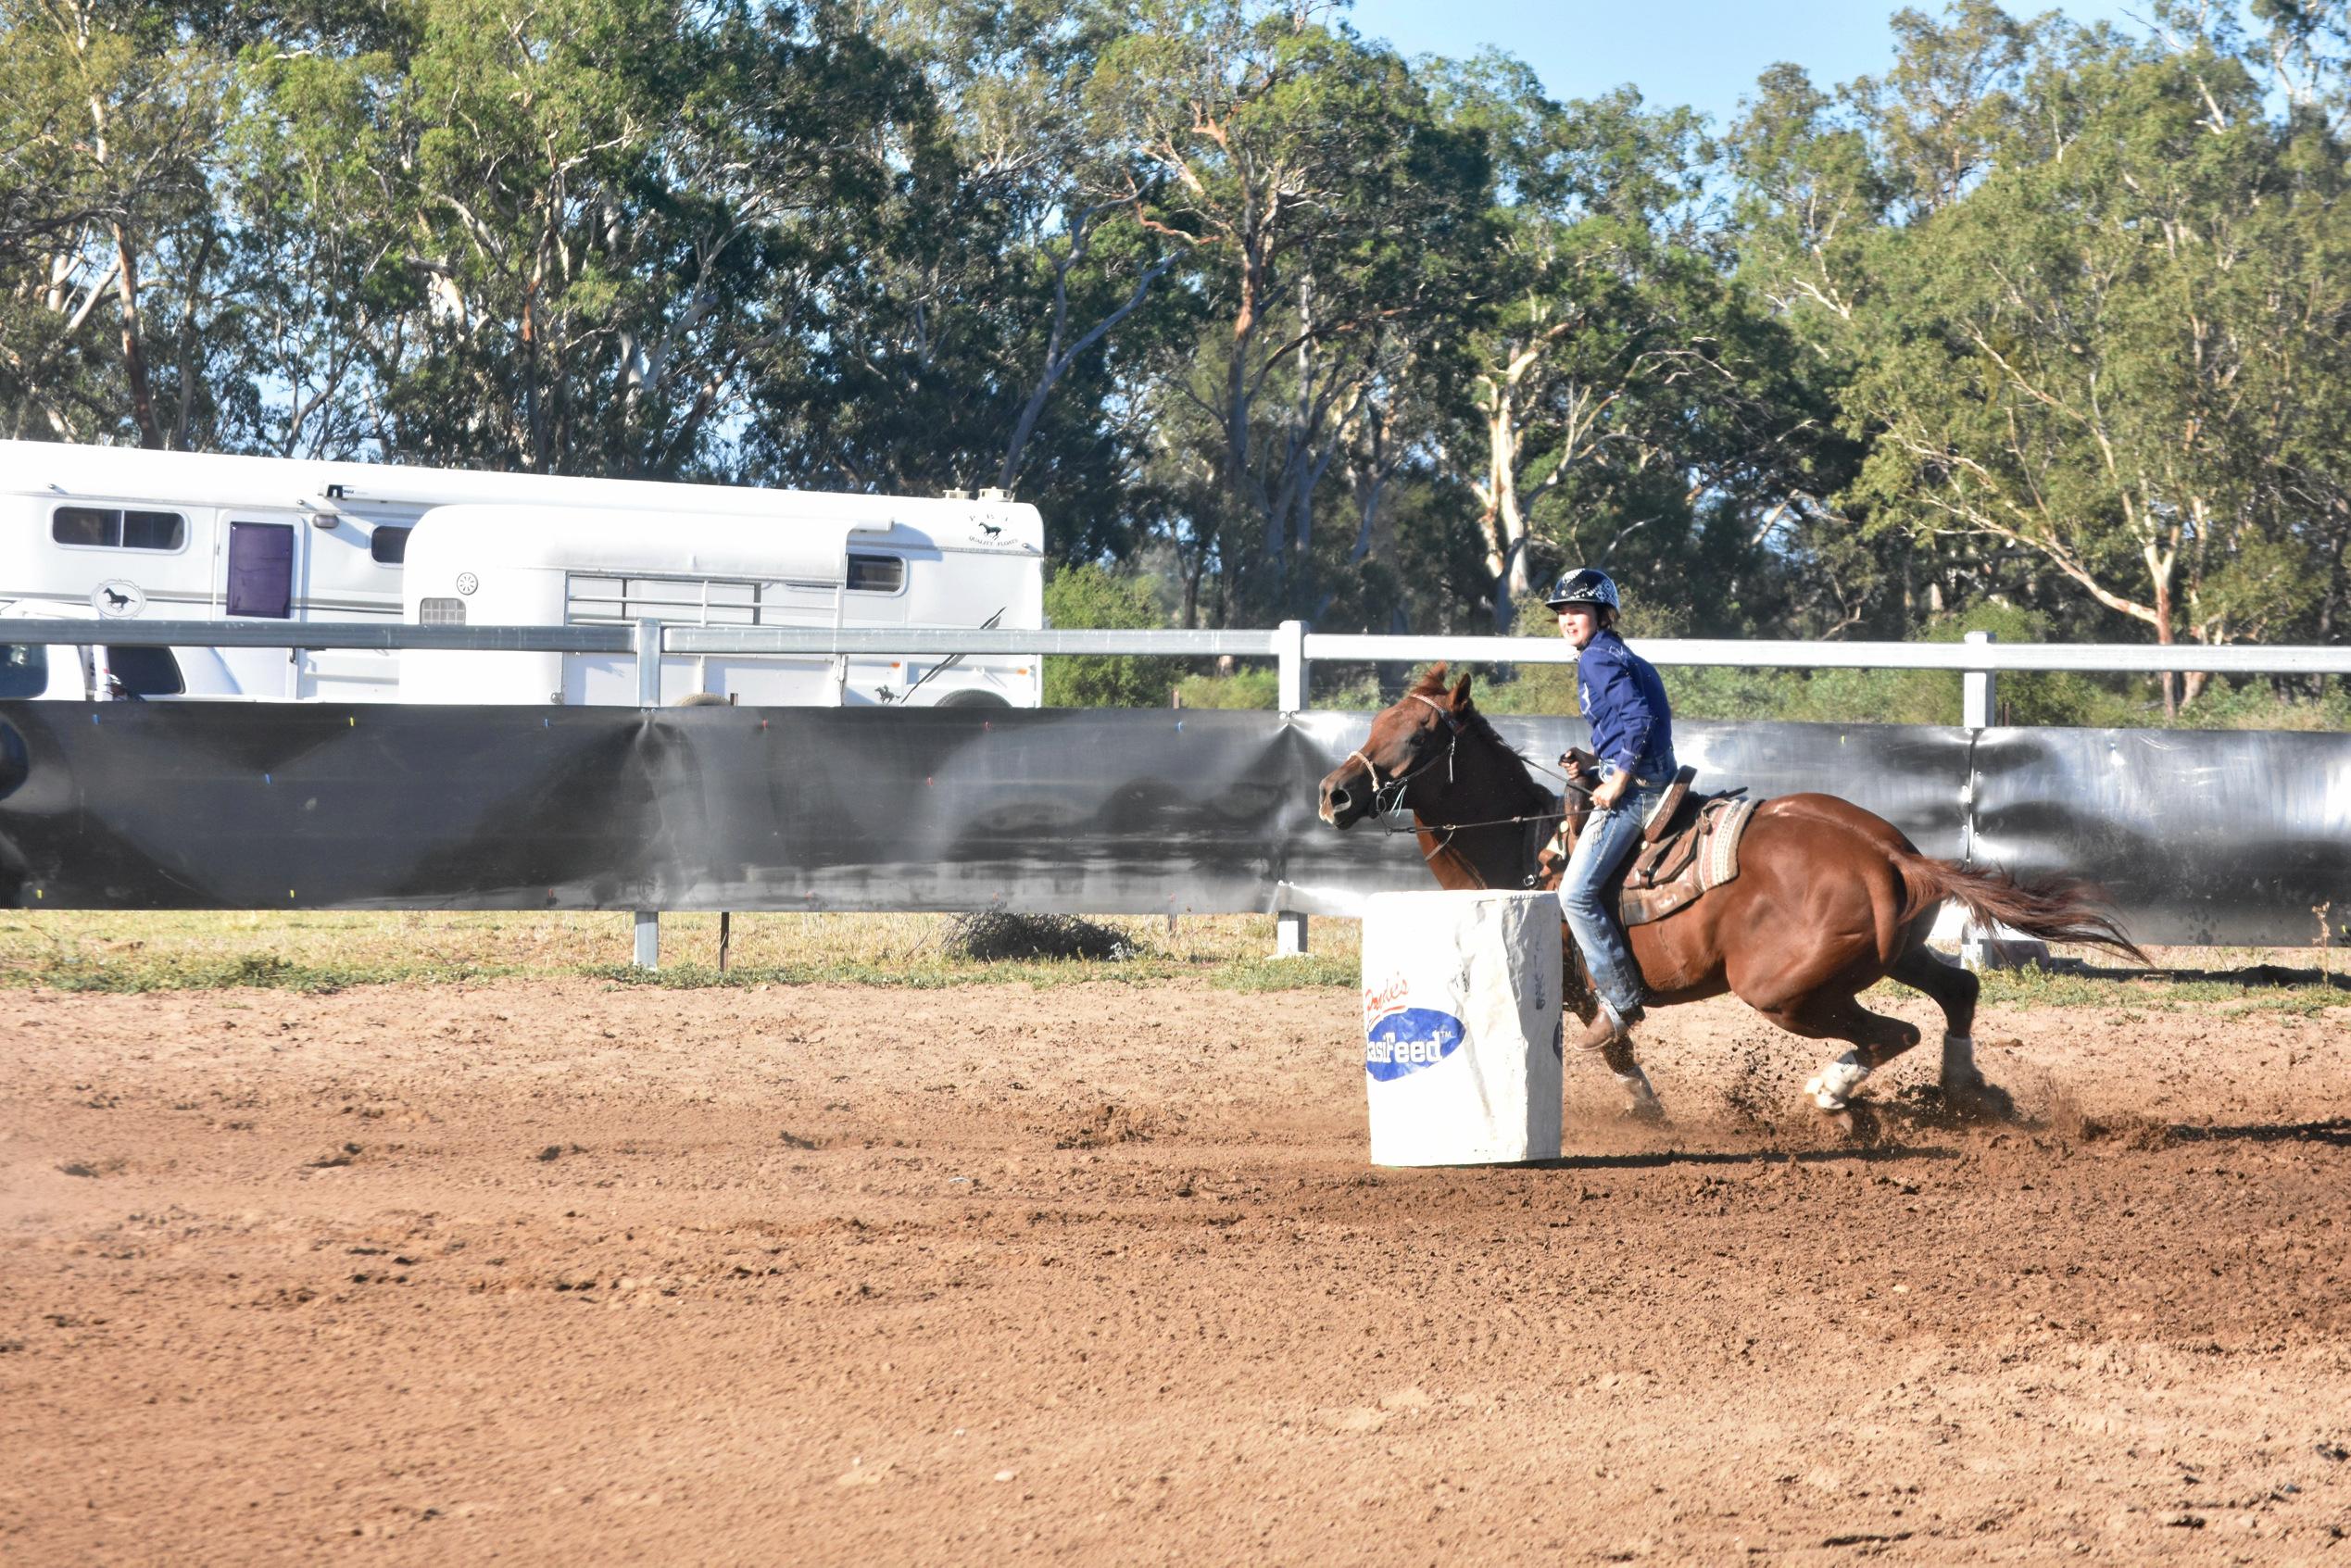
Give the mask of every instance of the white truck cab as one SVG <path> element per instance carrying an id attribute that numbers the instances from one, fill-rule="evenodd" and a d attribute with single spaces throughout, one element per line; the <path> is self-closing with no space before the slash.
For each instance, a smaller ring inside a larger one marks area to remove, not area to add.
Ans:
<path id="1" fill-rule="evenodd" d="M 0 643 L 0 700 L 164 700 L 186 698 L 237 699 L 245 697 L 219 650 L 207 647 L 171 647 L 93 642 L 70 645 Z M 0 608 L 0 639 L 6 638 L 7 620 L 75 620 L 91 621 L 93 638 L 104 636 L 106 621 L 91 605 L 23 598 Z"/>

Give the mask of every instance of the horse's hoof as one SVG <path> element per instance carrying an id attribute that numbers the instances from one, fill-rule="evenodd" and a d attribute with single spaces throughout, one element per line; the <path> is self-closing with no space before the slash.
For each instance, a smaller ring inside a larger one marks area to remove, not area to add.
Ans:
<path id="1" fill-rule="evenodd" d="M 1870 1069 L 1860 1062 L 1855 1053 L 1849 1052 L 1823 1067 L 1804 1087 L 1819 1110 L 1829 1112 L 1844 1110 L 1850 1103 L 1853 1093 L 1869 1074 Z"/>
<path id="2" fill-rule="evenodd" d="M 1628 1097 L 1622 1113 L 1627 1120 L 1655 1124 L 1666 1120 L 1664 1110 L 1644 1070 L 1636 1065 L 1631 1073 L 1615 1074 Z"/>

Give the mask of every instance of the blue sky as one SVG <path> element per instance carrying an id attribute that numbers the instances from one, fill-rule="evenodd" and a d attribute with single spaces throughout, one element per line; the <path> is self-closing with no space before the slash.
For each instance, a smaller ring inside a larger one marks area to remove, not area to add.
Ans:
<path id="1" fill-rule="evenodd" d="M 1402 54 L 1466 57 L 1490 44 L 1533 66 L 1554 98 L 1587 97 L 1631 82 L 1654 108 L 1687 104 L 1712 117 L 1716 129 L 1725 128 L 1761 71 L 1784 59 L 1802 65 L 1824 86 L 1882 70 L 1892 58 L 1887 19 L 1899 6 L 1895 0 L 1559 0 L 1534 6 L 1521 0 L 1356 0 L 1349 18 L 1363 35 L 1386 39 Z M 2144 0 L 2039 0 L 2007 7 L 2018 16 L 2059 9 L 2079 21 L 2111 20 L 2139 31 L 2131 13 L 2146 14 Z M 1916 6 L 1940 16 L 1939 0 Z"/>

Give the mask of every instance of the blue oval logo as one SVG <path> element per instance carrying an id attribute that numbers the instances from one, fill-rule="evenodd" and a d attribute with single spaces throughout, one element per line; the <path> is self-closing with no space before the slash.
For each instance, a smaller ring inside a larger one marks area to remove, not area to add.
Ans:
<path id="1" fill-rule="evenodd" d="M 1436 1064 L 1458 1048 L 1465 1036 L 1463 1023 L 1456 1016 L 1430 1009 L 1408 1008 L 1378 1016 L 1366 1026 L 1365 1071 L 1373 1080 L 1390 1081 Z"/>

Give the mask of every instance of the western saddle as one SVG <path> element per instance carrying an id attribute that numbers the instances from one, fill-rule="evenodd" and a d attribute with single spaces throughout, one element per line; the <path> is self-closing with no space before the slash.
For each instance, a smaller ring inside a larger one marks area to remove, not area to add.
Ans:
<path id="1" fill-rule="evenodd" d="M 1760 801 L 1747 798 L 1744 787 L 1712 795 L 1692 792 L 1693 768 L 1681 767 L 1643 823 L 1643 845 L 1628 860 L 1619 892 L 1619 912 L 1626 927 L 1659 921 L 1688 907 L 1705 892 L 1737 878 L 1739 843 Z M 1565 815 L 1558 831 L 1538 858 L 1538 885 L 1555 888 L 1565 872 L 1567 854 Z M 1595 772 L 1597 759 L 1578 747 L 1562 756 L 1561 764 L 1578 783 Z"/>

